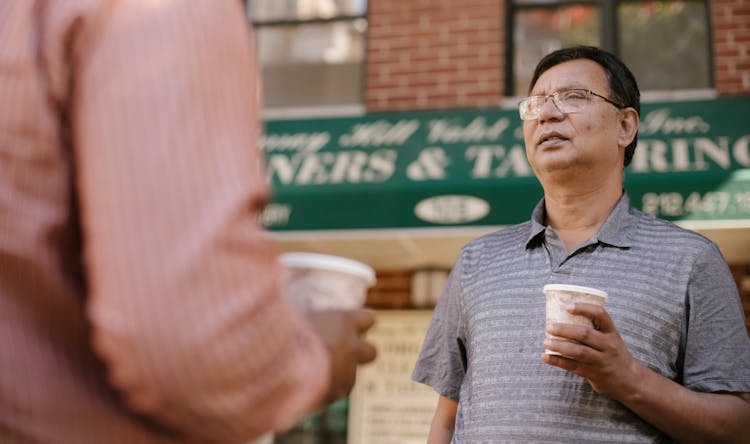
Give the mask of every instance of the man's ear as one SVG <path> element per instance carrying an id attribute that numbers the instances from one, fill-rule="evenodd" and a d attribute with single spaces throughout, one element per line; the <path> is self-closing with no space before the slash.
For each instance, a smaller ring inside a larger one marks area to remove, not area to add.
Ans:
<path id="1" fill-rule="evenodd" d="M 620 110 L 620 125 L 618 139 L 618 145 L 621 149 L 627 147 L 634 139 L 637 133 L 639 125 L 639 118 L 638 114 L 634 108 L 630 107 Z"/>

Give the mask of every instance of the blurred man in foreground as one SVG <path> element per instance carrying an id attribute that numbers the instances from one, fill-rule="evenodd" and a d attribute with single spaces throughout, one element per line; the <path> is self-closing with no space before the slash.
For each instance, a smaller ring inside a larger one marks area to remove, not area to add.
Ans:
<path id="1" fill-rule="evenodd" d="M 239 1 L 115 0 L 0 0 L 0 239 L 0 442 L 121 443 L 246 442 L 267 432 L 287 428 L 308 411 L 345 394 L 353 384 L 356 365 L 374 359 L 375 349 L 361 337 L 374 322 L 371 312 L 321 312 L 302 319 L 280 294 L 279 266 L 271 243 L 254 222 L 267 193 L 261 156 L 257 73 L 247 23 Z"/>

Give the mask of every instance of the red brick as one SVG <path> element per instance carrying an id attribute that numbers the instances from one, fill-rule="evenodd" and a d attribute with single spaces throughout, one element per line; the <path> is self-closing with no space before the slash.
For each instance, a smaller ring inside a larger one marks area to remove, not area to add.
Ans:
<path id="1" fill-rule="evenodd" d="M 493 0 L 464 0 L 459 7 L 453 0 L 378 0 L 370 2 L 370 23 L 368 53 L 366 105 L 371 110 L 440 108 L 454 106 L 485 106 L 498 103 L 502 95 L 504 41 L 504 3 Z"/>
<path id="2" fill-rule="evenodd" d="M 717 89 L 720 94 L 724 94 L 728 95 L 733 94 L 737 94 L 743 92 L 743 89 L 741 83 L 724 83 L 726 84 L 717 85 Z"/>
<path id="3" fill-rule="evenodd" d="M 738 79 L 739 77 L 736 73 L 734 74 L 730 74 L 728 70 L 722 70 L 720 71 L 716 71 L 716 81 L 719 82 L 729 82 Z"/>
<path id="4" fill-rule="evenodd" d="M 733 57 L 739 53 L 739 46 L 735 43 L 727 43 L 717 42 L 714 46 L 715 50 L 719 53 L 725 53 L 730 55 Z"/>

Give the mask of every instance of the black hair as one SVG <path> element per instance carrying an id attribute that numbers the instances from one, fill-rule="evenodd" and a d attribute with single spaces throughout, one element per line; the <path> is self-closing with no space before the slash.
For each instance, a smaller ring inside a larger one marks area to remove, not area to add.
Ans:
<path id="1" fill-rule="evenodd" d="M 635 77 L 627 66 L 615 55 L 602 49 L 591 46 L 575 46 L 553 51 L 540 60 L 535 69 L 529 88 L 529 93 L 540 76 L 549 69 L 559 64 L 569 61 L 580 59 L 586 59 L 594 61 L 602 67 L 606 74 L 612 100 L 623 108 L 630 107 L 634 108 L 640 117 L 640 92 Z M 632 159 L 637 143 L 637 132 L 631 143 L 626 147 L 624 155 L 624 166 L 628 166 Z"/>

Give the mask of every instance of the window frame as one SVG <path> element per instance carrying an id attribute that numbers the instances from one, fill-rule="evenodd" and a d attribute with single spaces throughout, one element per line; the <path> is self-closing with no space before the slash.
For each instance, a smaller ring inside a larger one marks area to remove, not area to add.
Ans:
<path id="1" fill-rule="evenodd" d="M 262 113 L 265 118 L 279 119 L 305 117 L 312 115 L 329 117 L 342 116 L 361 115 L 365 113 L 366 70 L 369 39 L 368 40 L 369 24 L 363 33 L 363 47 L 362 68 L 359 80 L 358 102 L 347 104 L 332 105 L 328 104 L 316 105 L 296 105 L 285 107 L 274 107 L 268 108 L 264 106 Z M 245 14 L 251 25 L 257 37 L 257 30 L 264 28 L 269 28 L 289 26 L 322 25 L 340 22 L 352 22 L 362 19 L 368 22 L 368 17 L 370 5 L 368 0 L 365 9 L 361 15 L 353 14 L 345 14 L 328 17 L 317 17 L 305 19 L 282 19 L 256 20 L 250 16 L 250 4 L 252 0 L 243 0 Z"/>
<path id="2" fill-rule="evenodd" d="M 598 6 L 600 13 L 600 32 L 599 36 L 601 48 L 620 56 L 621 52 L 620 41 L 620 29 L 618 17 L 618 12 L 620 5 L 630 3 L 645 3 L 656 0 L 541 0 L 537 1 L 521 0 L 506 0 L 506 8 L 505 39 L 506 43 L 505 86 L 505 97 L 515 97 L 515 68 L 514 64 L 516 51 L 514 37 L 516 22 L 516 12 L 527 9 L 548 9 L 553 10 L 561 7 L 577 5 Z M 705 20 L 707 37 L 708 61 L 711 65 L 708 75 L 708 86 L 701 88 L 691 88 L 680 91 L 702 91 L 715 90 L 713 42 L 713 32 L 711 20 L 711 5 L 709 0 L 670 0 L 694 3 L 700 3 L 704 5 L 706 12 Z M 662 90 L 655 93 L 664 95 Z"/>

